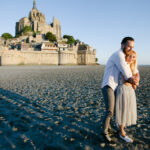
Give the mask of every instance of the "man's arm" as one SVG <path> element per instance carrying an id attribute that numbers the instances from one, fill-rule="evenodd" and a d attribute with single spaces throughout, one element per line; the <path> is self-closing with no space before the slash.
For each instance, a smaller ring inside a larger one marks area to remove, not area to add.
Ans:
<path id="1" fill-rule="evenodd" d="M 136 78 L 132 77 L 127 80 L 125 81 L 131 83 L 132 85 L 136 85 Z"/>
<path id="2" fill-rule="evenodd" d="M 116 55 L 116 56 L 113 61 L 114 61 L 114 62 L 116 66 L 122 74 L 123 75 L 125 80 L 129 80 L 127 79 L 132 78 L 132 73 L 130 67 L 125 60 L 125 56 L 123 52 L 119 51 Z"/>
<path id="3" fill-rule="evenodd" d="M 133 89 L 137 89 L 135 88 L 139 85 L 140 75 L 139 73 L 135 73 L 137 74 L 133 75 L 133 77 L 128 79 L 126 82 L 128 82 L 132 84 Z"/>
<path id="4" fill-rule="evenodd" d="M 125 57 L 124 53 L 120 51 L 121 52 L 118 52 L 116 56 L 113 61 L 114 61 L 115 64 L 119 70 L 123 75 L 125 80 L 133 85 L 138 85 L 139 83 L 140 76 L 138 71 L 136 66 L 136 72 L 138 72 L 134 75 L 133 76 L 130 68 L 130 67 L 127 63 L 125 59 Z"/>
<path id="5" fill-rule="evenodd" d="M 140 74 L 139 73 L 135 73 L 137 74 L 133 75 L 133 79 L 134 78 L 136 83 L 135 83 L 137 87 L 139 84 L 140 78 Z"/>

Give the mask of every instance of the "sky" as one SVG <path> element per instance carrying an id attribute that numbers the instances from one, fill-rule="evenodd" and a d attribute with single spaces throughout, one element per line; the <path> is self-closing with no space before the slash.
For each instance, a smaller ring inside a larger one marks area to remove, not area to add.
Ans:
<path id="1" fill-rule="evenodd" d="M 106 64 L 109 57 L 115 51 L 119 50 L 121 41 L 124 37 L 129 36 L 133 37 L 135 40 L 135 50 L 138 56 L 138 65 L 150 65 L 150 0 L 36 0 L 37 9 L 45 15 L 47 24 L 52 23 L 54 17 L 58 19 L 61 23 L 62 37 L 64 34 L 71 35 L 75 38 L 89 45 L 94 49 L 96 49 L 96 56 L 100 64 Z M 14 37 L 15 33 L 15 25 L 17 21 L 24 17 L 28 17 L 29 13 L 33 6 L 33 0 L 0 0 L 0 36 L 6 32 L 11 33 Z"/>

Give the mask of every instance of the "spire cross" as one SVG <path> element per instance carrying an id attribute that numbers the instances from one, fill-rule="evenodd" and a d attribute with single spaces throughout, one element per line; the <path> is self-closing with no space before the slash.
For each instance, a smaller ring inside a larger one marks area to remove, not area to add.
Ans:
<path id="1" fill-rule="evenodd" d="M 36 1 L 34 0 L 33 3 L 33 9 L 36 9 Z"/>

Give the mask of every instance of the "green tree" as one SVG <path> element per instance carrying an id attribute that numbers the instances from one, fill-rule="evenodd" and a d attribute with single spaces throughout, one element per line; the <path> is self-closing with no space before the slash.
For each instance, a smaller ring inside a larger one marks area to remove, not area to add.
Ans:
<path id="1" fill-rule="evenodd" d="M 74 44 L 75 42 L 75 40 L 73 36 L 67 35 L 65 35 L 62 37 L 68 39 L 67 44 Z"/>
<path id="2" fill-rule="evenodd" d="M 17 37 L 21 36 L 21 33 L 17 33 L 15 36 L 15 38 L 19 38 Z"/>
<path id="3" fill-rule="evenodd" d="M 32 28 L 30 26 L 26 26 L 19 32 L 21 33 L 17 33 L 15 37 L 17 38 L 23 34 L 23 35 L 27 35 L 32 32 L 33 32 Z"/>
<path id="4" fill-rule="evenodd" d="M 95 58 L 96 62 L 98 62 L 98 58 Z"/>
<path id="5" fill-rule="evenodd" d="M 56 36 L 50 32 L 47 32 L 45 38 L 46 36 L 46 39 L 52 42 L 53 42 L 57 41 Z"/>
<path id="6" fill-rule="evenodd" d="M 33 32 L 31 27 L 30 26 L 26 26 L 21 30 L 21 34 L 22 32 L 25 36 L 26 35 L 30 32 Z"/>
<path id="7" fill-rule="evenodd" d="M 81 42 L 78 38 L 77 40 L 76 38 L 75 43 L 80 43 Z"/>
<path id="8" fill-rule="evenodd" d="M 14 38 L 13 37 L 10 33 L 3 33 L 2 36 L 5 40 L 10 39 Z"/>
<path id="9" fill-rule="evenodd" d="M 37 32 L 33 32 L 33 37 L 36 37 L 37 34 L 41 34 L 41 32 L 39 31 L 35 31 Z"/>

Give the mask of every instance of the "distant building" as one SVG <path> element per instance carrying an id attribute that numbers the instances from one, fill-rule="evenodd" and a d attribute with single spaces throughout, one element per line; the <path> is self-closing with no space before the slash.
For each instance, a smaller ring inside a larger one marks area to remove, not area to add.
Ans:
<path id="1" fill-rule="evenodd" d="M 62 41 L 63 42 L 58 42 L 57 45 L 60 51 L 61 50 L 65 50 L 63 51 L 68 50 L 68 44 L 66 44 L 66 43 Z"/>
<path id="2" fill-rule="evenodd" d="M 25 17 L 20 19 L 19 22 L 16 23 L 16 35 L 20 33 L 21 33 L 22 29 L 26 26 L 30 26 L 34 32 L 40 32 L 42 34 L 47 34 L 45 33 L 50 32 L 54 34 L 55 36 L 56 34 L 56 38 L 59 39 L 61 38 L 61 27 L 60 23 L 58 19 L 53 18 L 53 23 L 49 24 L 50 25 L 46 24 L 46 22 L 45 18 L 44 14 L 43 14 L 37 9 L 35 0 L 34 0 L 33 5 L 33 7 L 29 14 L 29 17 Z"/>
<path id="3" fill-rule="evenodd" d="M 28 43 L 19 43 L 16 45 L 17 46 L 13 48 L 17 48 L 19 50 L 29 50 L 31 47 L 32 46 Z"/>
<path id="4" fill-rule="evenodd" d="M 36 7 L 36 1 L 34 0 L 33 3 L 33 7 L 29 14 L 29 17 L 26 17 L 19 20 L 20 21 L 16 23 L 16 35 L 21 33 L 23 28 L 26 26 L 30 26 L 34 32 L 34 33 L 30 32 L 29 34 L 25 35 L 24 34 L 18 37 L 6 40 L 4 40 L 1 36 L 0 39 L 0 52 L 1 64 L 4 65 L 8 65 L 29 64 L 39 64 L 60 65 L 66 65 L 70 64 L 77 65 L 95 65 L 96 63 L 96 50 L 86 44 L 82 42 L 77 42 L 73 44 L 68 44 L 68 39 L 62 38 L 61 35 L 61 27 L 60 23 L 58 19 L 53 18 L 53 23 L 49 25 L 45 23 L 45 17 Z M 45 35 L 48 31 L 56 35 L 57 41 L 53 43 L 47 40 L 46 41 Z"/>
<path id="5" fill-rule="evenodd" d="M 55 43 L 45 42 L 43 42 L 41 46 L 41 50 L 44 51 L 58 51 L 58 48 Z"/>

